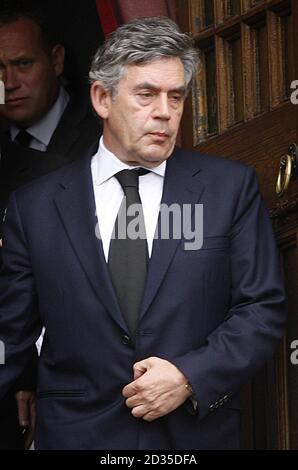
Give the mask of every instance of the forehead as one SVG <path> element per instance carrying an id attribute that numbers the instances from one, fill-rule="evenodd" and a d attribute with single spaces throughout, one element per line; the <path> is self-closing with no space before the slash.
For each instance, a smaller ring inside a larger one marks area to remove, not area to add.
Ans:
<path id="1" fill-rule="evenodd" d="M 126 66 L 124 75 L 120 82 L 129 86 L 133 87 L 147 83 L 158 88 L 173 88 L 185 86 L 185 74 L 183 65 L 179 57 L 170 57 L 168 58 L 160 58 L 148 63 L 138 65 L 134 64 Z"/>
<path id="2" fill-rule="evenodd" d="M 28 18 L 22 18 L 6 24 L 0 24 L 0 56 L 10 59 L 20 55 L 26 55 L 32 53 L 37 53 L 42 51 L 42 42 L 40 28 L 34 21 Z"/>

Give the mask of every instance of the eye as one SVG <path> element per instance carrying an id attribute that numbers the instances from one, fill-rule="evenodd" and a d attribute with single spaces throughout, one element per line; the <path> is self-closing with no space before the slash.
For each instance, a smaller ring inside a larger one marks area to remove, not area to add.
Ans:
<path id="1" fill-rule="evenodd" d="M 175 94 L 170 96 L 170 100 L 175 103 L 178 103 L 182 101 L 183 99 L 182 95 L 178 94 Z"/>
<path id="2" fill-rule="evenodd" d="M 33 60 L 29 59 L 23 59 L 19 61 L 18 62 L 17 64 L 20 69 L 26 69 L 31 67 L 33 63 Z"/>
<path id="3" fill-rule="evenodd" d="M 147 99 L 152 97 L 153 95 L 153 93 L 151 92 L 142 92 L 137 95 L 140 96 L 142 98 Z"/>
<path id="4" fill-rule="evenodd" d="M 142 104 L 147 104 L 151 103 L 154 98 L 154 93 L 150 91 L 143 91 L 138 93 L 137 94 L 137 100 Z"/>

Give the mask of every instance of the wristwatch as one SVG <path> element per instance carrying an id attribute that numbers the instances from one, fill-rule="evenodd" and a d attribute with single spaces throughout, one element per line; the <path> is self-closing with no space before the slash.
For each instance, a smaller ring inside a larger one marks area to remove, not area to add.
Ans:
<path id="1" fill-rule="evenodd" d="M 188 392 L 192 393 L 191 394 L 188 399 L 189 400 L 190 400 L 192 404 L 193 410 L 196 413 L 198 410 L 198 403 L 197 399 L 195 395 L 195 393 L 190 382 L 189 381 L 184 385 Z"/>
<path id="2" fill-rule="evenodd" d="M 185 384 L 185 388 L 192 394 L 190 395 L 194 395 L 194 391 L 192 387 L 192 386 L 189 381 Z"/>

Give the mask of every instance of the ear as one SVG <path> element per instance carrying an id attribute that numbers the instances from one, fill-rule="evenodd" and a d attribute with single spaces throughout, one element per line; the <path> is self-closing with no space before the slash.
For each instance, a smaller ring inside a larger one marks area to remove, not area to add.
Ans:
<path id="1" fill-rule="evenodd" d="M 58 44 L 53 48 L 51 52 L 52 62 L 55 72 L 56 76 L 58 77 L 62 74 L 64 69 L 65 49 L 63 45 Z"/>
<path id="2" fill-rule="evenodd" d="M 110 106 L 111 100 L 111 93 L 104 88 L 101 81 L 97 80 L 91 85 L 90 94 L 92 104 L 94 109 L 99 116 L 103 119 L 107 119 L 109 115 Z"/>

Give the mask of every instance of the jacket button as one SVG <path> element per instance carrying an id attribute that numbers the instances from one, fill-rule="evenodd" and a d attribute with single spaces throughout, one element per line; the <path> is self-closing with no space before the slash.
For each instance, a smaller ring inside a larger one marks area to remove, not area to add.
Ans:
<path id="1" fill-rule="evenodd" d="M 122 344 L 126 345 L 130 345 L 131 343 L 131 338 L 127 335 L 123 335 L 122 338 Z"/>
<path id="2" fill-rule="evenodd" d="M 209 407 L 210 412 L 211 411 L 214 411 L 215 407 L 214 408 L 214 404 L 211 404 Z"/>
<path id="3" fill-rule="evenodd" d="M 225 403 L 226 402 L 229 400 L 229 396 L 227 394 L 226 397 L 225 395 L 223 399 Z"/>

